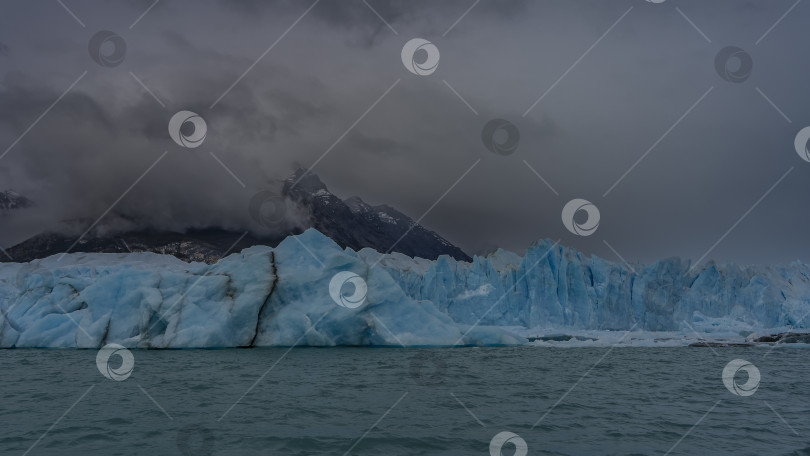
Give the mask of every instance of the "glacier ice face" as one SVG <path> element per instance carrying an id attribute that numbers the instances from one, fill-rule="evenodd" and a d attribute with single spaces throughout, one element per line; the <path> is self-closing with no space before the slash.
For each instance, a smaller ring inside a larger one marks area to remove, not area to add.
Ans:
<path id="1" fill-rule="evenodd" d="M 581 253 L 545 240 L 534 244 L 519 262 L 507 252 L 500 251 L 487 258 L 476 257 L 472 263 L 458 262 L 445 256 L 427 265 L 388 256 L 382 261 L 406 293 L 414 299 L 430 299 L 456 322 L 471 324 L 478 321 L 486 325 L 534 328 L 568 328 L 573 329 L 675 331 L 713 323 L 726 326 L 731 322 L 754 329 L 808 327 L 810 320 L 803 318 L 810 314 L 810 266 L 799 261 L 788 265 L 766 266 L 709 265 L 691 270 L 689 263 L 677 258 L 669 259 L 631 269 L 596 257 L 585 258 Z M 379 257 L 376 252 L 364 250 L 359 253 L 368 258 Z"/>
<path id="2" fill-rule="evenodd" d="M 492 345 L 521 343 L 522 339 L 499 328 L 475 328 L 469 332 L 428 301 L 418 301 L 407 296 L 384 268 L 372 267 L 353 251 L 344 250 L 314 229 L 299 236 L 288 238 L 276 248 L 257 246 L 229 256 L 212 265 L 183 262 L 172 257 L 148 253 L 130 254 L 73 254 L 63 257 L 55 256 L 27 264 L 5 264 L 0 267 L 0 308 L 5 317 L 0 328 L 0 347 L 68 347 L 95 348 L 114 341 L 128 347 L 161 348 L 263 346 L 401 345 L 410 346 L 470 344 Z M 340 271 L 353 271 L 370 284 L 364 306 L 354 310 L 338 306 L 329 295 L 329 281 Z"/>
<path id="3" fill-rule="evenodd" d="M 129 347 L 162 348 L 311 345 L 316 346 L 351 345 L 430 346 L 519 344 L 531 330 L 581 331 L 602 330 L 687 331 L 712 331 L 718 327 L 736 331 L 808 326 L 803 317 L 810 312 L 810 268 L 802 263 L 765 267 L 710 264 L 690 272 L 690 264 L 674 258 L 632 270 L 543 240 L 533 245 L 523 257 L 501 250 L 467 264 L 445 256 L 433 261 L 364 249 L 359 252 L 344 249 L 313 229 L 298 236 L 288 238 L 275 248 L 256 246 L 224 258 L 215 264 L 187 263 L 170 256 L 151 254 L 69 254 L 23 264 L 0 264 L 0 347 L 71 347 L 94 348 L 113 342 Z M 336 305 L 329 293 L 329 283 L 336 273 L 349 271 L 364 279 L 368 286 L 365 304 L 355 310 Z"/>

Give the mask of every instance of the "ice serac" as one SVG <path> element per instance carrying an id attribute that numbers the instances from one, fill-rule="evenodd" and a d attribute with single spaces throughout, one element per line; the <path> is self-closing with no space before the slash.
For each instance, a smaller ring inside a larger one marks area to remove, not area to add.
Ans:
<path id="1" fill-rule="evenodd" d="M 751 330 L 809 326 L 805 318 L 810 312 L 810 267 L 798 262 L 781 266 L 745 266 L 708 264 L 691 270 L 688 261 L 670 259 L 632 269 L 546 241 L 536 242 L 523 257 L 502 250 L 466 263 L 444 255 L 434 261 L 397 254 L 382 254 L 370 249 L 344 249 L 314 229 L 286 239 L 275 248 L 258 245 L 230 255 L 213 264 L 184 262 L 171 256 L 150 253 L 58 255 L 28 263 L 0 264 L 0 347 L 98 347 L 113 341 L 129 347 L 160 348 L 310 345 L 409 346 L 493 345 L 525 343 L 527 332 L 533 329 L 674 331 L 715 326 Z M 365 304 L 356 310 L 338 306 L 329 294 L 329 284 L 335 273 L 351 270 L 369 284 Z"/>
<path id="2" fill-rule="evenodd" d="M 632 268 L 595 257 L 587 257 L 576 251 L 545 240 L 534 244 L 522 259 L 502 250 L 486 258 L 476 257 L 472 263 L 459 262 L 445 256 L 428 264 L 389 255 L 382 261 L 406 293 L 415 299 L 430 299 L 456 322 L 471 324 L 479 320 L 485 325 L 570 329 L 674 331 L 692 327 L 694 323 L 721 325 L 733 324 L 752 329 L 806 327 L 810 324 L 810 298 L 810 266 L 801 262 L 772 266 L 748 266 L 708 264 L 700 268 L 692 268 L 689 262 L 674 258 Z M 377 256 L 376 252 L 364 250 L 360 254 L 370 257 Z"/>

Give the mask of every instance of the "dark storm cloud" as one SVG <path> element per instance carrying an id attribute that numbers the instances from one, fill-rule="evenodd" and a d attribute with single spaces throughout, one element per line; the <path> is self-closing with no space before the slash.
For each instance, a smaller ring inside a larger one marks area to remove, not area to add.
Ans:
<path id="1" fill-rule="evenodd" d="M 395 30 L 400 27 L 419 26 L 425 35 L 437 35 L 442 33 L 465 11 L 472 5 L 468 0 L 457 0 L 436 2 L 435 0 L 370 0 L 367 7 L 361 0 L 351 0 L 337 1 L 320 1 L 311 14 L 315 21 L 346 33 L 340 38 L 349 46 L 371 47 L 380 44 L 390 37 L 389 25 Z M 268 15 L 283 13 L 290 14 L 299 14 L 309 6 L 306 1 L 290 0 L 247 0 L 235 2 L 227 0 L 220 0 L 219 5 L 223 10 L 243 14 L 245 19 L 253 21 L 260 21 Z M 506 21 L 528 10 L 529 0 L 514 0 L 506 2 L 485 2 L 477 6 L 476 14 L 487 16 L 490 21 Z M 508 23 L 501 25 L 508 27 Z"/>
<path id="2" fill-rule="evenodd" d="M 457 18 L 470 6 L 471 2 L 460 0 L 436 2 L 435 0 L 366 0 L 371 8 L 366 7 L 361 0 L 346 0 L 344 1 L 320 1 L 317 9 L 313 10 L 313 16 L 325 23 L 341 29 L 351 30 L 357 28 L 375 29 L 386 25 L 376 16 L 375 12 L 392 25 L 416 21 L 422 18 L 439 15 Z M 271 14 L 300 12 L 307 6 L 307 2 L 295 0 L 244 0 L 236 2 L 225 0 L 220 0 L 219 5 L 225 10 L 239 12 L 254 17 L 258 14 Z M 505 18 L 509 18 L 526 10 L 530 0 L 516 0 L 505 2 L 484 2 L 478 9 L 479 13 Z"/>
<path id="3" fill-rule="evenodd" d="M 413 151 L 409 146 L 381 136 L 371 136 L 358 132 L 352 132 L 346 138 L 346 146 L 349 148 L 383 156 L 404 155 Z"/>
<path id="4" fill-rule="evenodd" d="M 252 227 L 246 204 L 257 190 L 276 185 L 297 166 L 312 167 L 339 196 L 357 195 L 374 204 L 391 204 L 417 219 L 469 169 L 473 168 L 422 221 L 470 252 L 493 250 L 494 245 L 518 251 L 544 236 L 616 261 L 605 240 L 629 260 L 648 261 L 672 255 L 699 259 L 792 165 L 796 167 L 708 256 L 751 263 L 810 258 L 810 245 L 804 241 L 807 216 L 808 168 L 793 150 L 795 133 L 810 122 L 806 80 L 810 42 L 802 25 L 810 12 L 800 4 L 764 38 L 760 39 L 791 5 L 767 1 L 600 2 L 482 0 L 450 31 L 451 25 L 472 5 L 472 1 L 368 1 L 397 32 L 397 36 L 361 1 L 321 1 L 270 52 L 268 48 L 312 3 L 308 1 L 171 1 L 160 2 L 131 29 L 130 24 L 154 2 L 130 1 L 127 7 L 78 1 L 72 9 L 87 27 L 83 28 L 57 4 L 49 14 L 23 3 L 1 7 L 0 40 L 15 50 L 4 54 L 0 87 L 0 154 L 84 71 L 88 73 L 0 162 L 0 188 L 12 187 L 37 199 L 46 219 L 36 229 L 51 227 L 54 220 L 98 218 L 164 151 L 170 152 L 105 218 L 105 227 L 147 226 L 174 229 L 215 225 L 236 229 Z M 168 138 L 167 123 L 173 113 L 185 109 L 199 113 L 208 123 L 208 137 L 199 149 L 182 149 Z M 572 198 L 586 198 L 599 207 L 603 219 L 595 235 L 581 238 L 567 232 L 560 219 L 561 208 Z M 413 76 L 399 61 L 403 43 L 414 37 L 428 38 L 441 50 L 440 68 L 431 76 Z M 127 43 L 127 55 L 120 67 L 102 68 L 89 59 L 86 43 L 97 30 L 118 32 Z M 494 117 L 509 120 L 521 131 L 518 151 L 506 157 L 490 153 L 481 142 L 482 127 Z M 750 77 L 740 85 L 722 80 L 715 70 L 715 54 L 730 44 L 751 54 L 755 66 Z M 349 132 L 349 128 L 390 87 L 394 88 Z M 134 80 L 133 73 L 166 105 L 165 109 Z M 676 127 L 672 126 L 712 86 L 712 90 Z M 618 179 L 655 143 L 656 147 L 617 184 Z M 212 157 L 212 152 L 246 185 L 245 189 Z M 524 117 L 526 110 L 548 90 L 543 99 Z M 697 30 L 675 9 L 676 5 L 701 31 Z M 545 178 L 551 189 L 526 164 Z"/>

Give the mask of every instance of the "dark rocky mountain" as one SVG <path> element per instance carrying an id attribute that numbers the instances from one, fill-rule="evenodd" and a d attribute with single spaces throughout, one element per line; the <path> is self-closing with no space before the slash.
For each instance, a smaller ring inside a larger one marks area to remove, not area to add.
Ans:
<path id="1" fill-rule="evenodd" d="M 300 169 L 284 181 L 283 194 L 308 210 L 311 215 L 312 226 L 344 247 L 349 247 L 355 250 L 370 247 L 381 252 L 395 251 L 414 257 L 419 257 L 433 260 L 442 255 L 448 255 L 460 261 L 473 261 L 468 255 L 435 232 L 418 225 L 414 220 L 390 206 L 385 205 L 371 206 L 358 197 L 343 200 L 329 192 L 327 187 L 317 176 Z"/>
<path id="2" fill-rule="evenodd" d="M 325 184 L 314 174 L 305 175 L 301 169 L 284 181 L 283 197 L 297 204 L 309 214 L 309 225 L 334 240 L 338 245 L 356 250 L 369 247 L 382 252 L 392 251 L 433 260 L 443 254 L 462 261 L 472 261 L 469 256 L 436 233 L 417 224 L 410 218 L 390 206 L 370 206 L 357 197 L 343 200 L 329 192 Z M 70 252 L 105 253 L 149 252 L 172 255 L 185 261 L 215 262 L 225 255 L 255 245 L 277 245 L 289 234 L 299 234 L 300 230 L 281 233 L 272 237 L 257 238 L 252 235 L 212 228 L 181 233 L 149 231 L 121 233 L 111 236 L 99 236 L 91 232 L 74 247 Z M 25 262 L 64 252 L 72 246 L 78 237 L 50 232 L 37 235 L 6 250 L 14 262 Z M 18 207 L 22 204 L 29 205 L 30 201 L 13 192 L 14 200 L 8 207 Z M 0 210 L 6 200 L 1 198 L 7 193 L 0 193 Z M 4 255 L 0 261 L 13 261 Z"/>

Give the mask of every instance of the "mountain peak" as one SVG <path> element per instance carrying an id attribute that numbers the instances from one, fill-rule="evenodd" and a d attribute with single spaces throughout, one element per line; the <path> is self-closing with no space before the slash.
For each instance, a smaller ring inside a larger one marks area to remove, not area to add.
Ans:
<path id="1" fill-rule="evenodd" d="M 12 189 L 9 189 L 4 191 L 0 191 L 0 210 L 3 211 L 26 208 L 32 206 L 33 202 Z"/>
<path id="2" fill-rule="evenodd" d="M 324 190 L 328 191 L 326 184 L 320 179 L 318 175 L 308 171 L 303 168 L 299 168 L 285 179 L 283 189 L 284 193 L 289 193 L 296 190 L 314 193 L 320 190 Z"/>
<path id="3" fill-rule="evenodd" d="M 331 193 L 317 175 L 300 168 L 285 180 L 283 194 L 309 211 L 312 227 L 331 238 L 340 245 L 358 251 L 368 246 L 382 253 L 394 251 L 413 257 L 419 257 L 432 260 L 442 255 L 448 255 L 460 261 L 473 261 L 467 254 L 435 232 L 422 227 L 409 217 L 393 207 L 386 205 L 371 206 L 356 196 L 344 200 Z"/>

